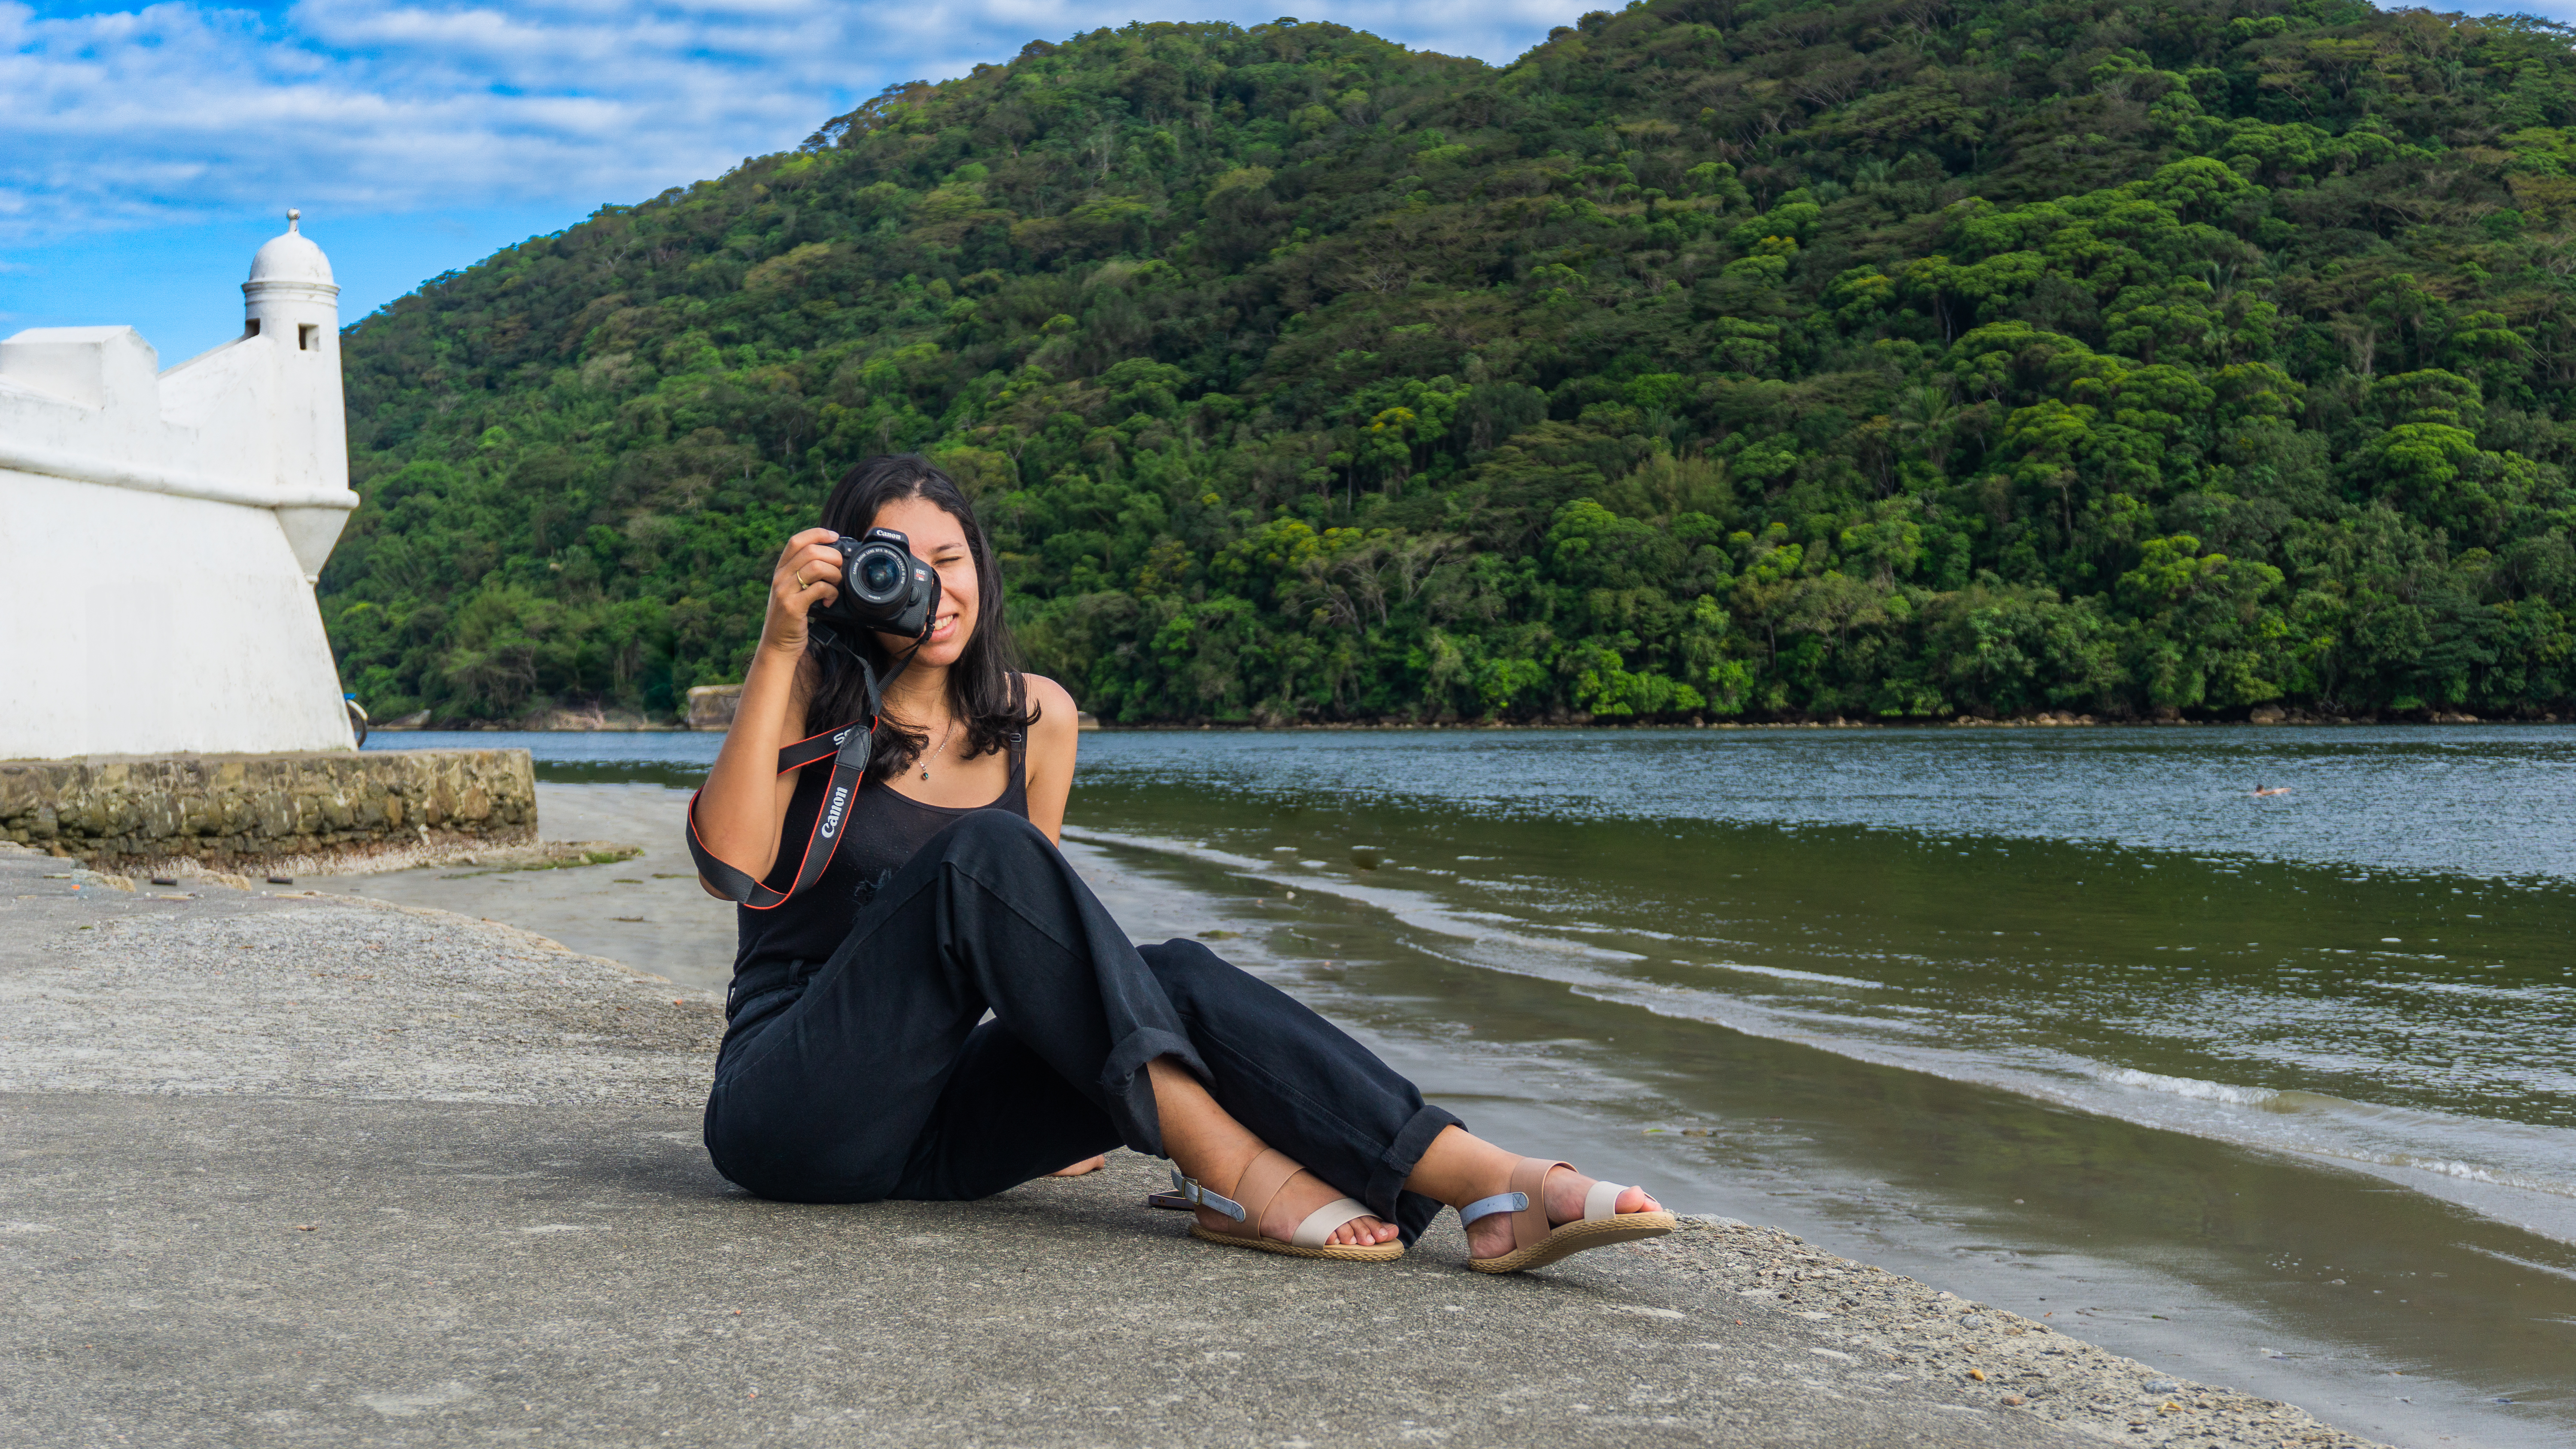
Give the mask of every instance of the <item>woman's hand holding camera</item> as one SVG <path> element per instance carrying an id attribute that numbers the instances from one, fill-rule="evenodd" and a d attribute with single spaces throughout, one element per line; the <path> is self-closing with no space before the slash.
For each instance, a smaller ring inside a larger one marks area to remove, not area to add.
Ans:
<path id="1" fill-rule="evenodd" d="M 805 735 L 801 677 L 811 610 L 838 599 L 843 557 L 833 546 L 838 533 L 819 527 L 798 532 L 788 541 L 773 572 L 760 643 L 745 674 L 734 720 L 695 805 L 694 827 L 702 844 L 720 859 L 759 879 L 775 865 L 780 839 L 780 821 L 797 778 L 776 773 L 777 750 Z M 726 892 L 702 881 L 710 895 L 726 899 Z"/>
<path id="2" fill-rule="evenodd" d="M 801 656 L 808 636 L 810 610 L 820 605 L 828 605 L 838 597 L 842 558 L 832 545 L 839 535 L 828 528 L 814 528 L 793 535 L 782 553 L 774 573 L 762 636 L 762 646 L 790 656 Z"/>

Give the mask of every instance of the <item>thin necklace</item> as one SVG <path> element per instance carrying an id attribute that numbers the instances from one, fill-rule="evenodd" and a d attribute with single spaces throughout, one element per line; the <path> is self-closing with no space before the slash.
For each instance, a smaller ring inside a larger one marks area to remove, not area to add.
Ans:
<path id="1" fill-rule="evenodd" d="M 930 756 L 923 760 L 920 767 L 920 776 L 922 780 L 929 781 L 931 774 L 929 766 L 944 750 L 956 732 L 957 723 L 953 717 L 947 730 L 943 735 L 938 746 L 934 748 Z"/>

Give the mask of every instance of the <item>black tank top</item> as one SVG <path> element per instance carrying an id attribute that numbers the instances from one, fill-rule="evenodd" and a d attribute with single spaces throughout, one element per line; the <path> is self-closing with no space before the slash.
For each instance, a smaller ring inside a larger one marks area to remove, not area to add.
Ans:
<path id="1" fill-rule="evenodd" d="M 976 807 L 940 807 L 915 801 L 878 780 L 867 781 L 856 791 L 837 852 L 816 882 L 770 910 L 737 907 L 738 947 L 729 1011 L 738 1011 L 755 996 L 768 997 L 781 987 L 796 986 L 840 946 L 854 918 L 888 876 L 908 862 L 922 845 L 949 825 L 978 810 L 993 809 L 1028 818 L 1024 736 L 1014 734 L 1007 741 L 1007 784 L 995 801 Z M 775 890 L 786 891 L 798 871 L 798 848 L 810 838 L 831 774 L 828 761 L 803 768 L 786 813 L 778 860 L 764 882 Z"/>

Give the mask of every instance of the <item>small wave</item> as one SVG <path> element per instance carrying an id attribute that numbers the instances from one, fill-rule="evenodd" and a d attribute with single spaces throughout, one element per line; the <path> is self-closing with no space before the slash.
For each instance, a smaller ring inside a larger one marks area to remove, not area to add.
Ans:
<path id="1" fill-rule="evenodd" d="M 2271 1105 L 2281 1094 L 2271 1089 L 2238 1086 L 2198 1079 L 2169 1076 L 2127 1068 L 2099 1070 L 2096 1077 L 2109 1084 L 2140 1089 L 2197 1100 L 2258 1107 Z"/>
<path id="2" fill-rule="evenodd" d="M 2553 1004 L 2561 997 L 2569 994 L 2564 989 L 2550 986 L 2492 986 L 2476 983 L 2378 980 L 2363 983 L 2371 988 L 2399 992 L 2472 997 L 2521 1003 Z"/>
<path id="3" fill-rule="evenodd" d="M 2503 1252 L 2490 1247 L 2471 1243 L 2462 1245 L 2475 1252 L 2527 1269 L 2569 1279 L 2576 1280 L 2576 1271 L 2564 1266 L 2550 1264 Z"/>
<path id="4" fill-rule="evenodd" d="M 2348 1149 L 2330 1143 L 2299 1148 L 2315 1155 L 2427 1173 L 2434 1176 L 2562 1198 L 2576 1198 L 2576 1183 L 2563 1175 L 2523 1171 L 2393 1151 L 2380 1152 Z"/>
<path id="5" fill-rule="evenodd" d="M 2383 1159 L 2391 1165 L 2404 1166 L 2444 1176 L 2479 1182 L 2504 1184 L 2510 1176 L 2475 1164 L 2451 1160 L 2436 1160 L 2409 1157 L 2403 1154 L 2390 1154 Z M 2513 1185 L 2531 1185 L 2526 1182 Z"/>
<path id="6" fill-rule="evenodd" d="M 1522 918 L 1508 914 L 1457 910 L 1422 892 L 1281 872 L 1278 862 L 1256 860 L 1189 841 L 1093 829 L 1066 829 L 1065 837 L 1085 844 L 1117 846 L 1199 860 L 1251 878 L 1362 903 L 1384 911 L 1403 925 L 1484 945 L 1515 947 L 1547 953 L 1623 964 L 1649 959 L 1637 953 L 1511 928 L 1525 924 Z"/>
<path id="7" fill-rule="evenodd" d="M 2446 1114 L 2380 1106 L 2307 1091 L 2255 1088 L 2120 1068 L 2089 1071 L 2098 1082 L 2199 1102 L 2252 1108 L 2271 1116 L 2309 1116 L 2327 1135 L 2300 1134 L 2284 1137 L 2241 1118 L 2229 1122 L 2203 1121 L 2194 1129 L 2219 1138 L 2384 1168 L 2402 1169 L 2457 1181 L 2576 1198 L 2576 1181 L 2562 1173 L 2518 1169 L 2494 1163 L 2479 1163 L 2386 1141 L 2385 1134 L 2448 1135 L 2494 1130 L 2507 1124 L 2480 1123 Z M 2081 1095 L 2050 1094 L 2099 1111 L 2108 1104 L 2083 1102 Z M 2181 1122 L 2161 1121 L 2156 1125 L 2179 1126 Z"/>
<path id="8" fill-rule="evenodd" d="M 1902 1039 L 1921 1030 L 1915 1024 L 1778 1010 L 1777 1006 L 1674 989 L 1646 991 L 1578 987 L 1587 996 L 1639 1006 L 1661 1015 L 1695 1020 L 1952 1080 L 1998 1087 L 2119 1119 L 2248 1146 L 2559 1198 L 2576 1198 L 2576 1179 L 2534 1164 L 2562 1157 L 2563 1129 L 2535 1129 L 2363 1103 L 2306 1091 L 2280 1091 L 2087 1063 L 2050 1052 L 2015 1059 L 1964 1056 L 1938 1046 L 1912 1048 Z M 2520 1168 L 2500 1162 L 2483 1164 L 2389 1139 L 2391 1131 L 2408 1136 L 2487 1134 L 2499 1129 L 2521 1146 L 2496 1141 L 2501 1156 L 2524 1159 Z M 2524 1227 L 2575 1243 L 2576 1232 L 2525 1222 Z M 2136 1094 L 2160 1098 L 2173 1105 L 2159 1109 Z M 1921 1036 L 1927 1044 L 1938 1041 L 1938 1032 Z M 2296 1129 L 2284 1117 L 2307 1124 Z"/>
<path id="9" fill-rule="evenodd" d="M 1829 984 L 1876 990 L 1890 989 L 1883 983 L 1862 979 L 1799 970 L 1726 961 L 1714 961 L 1703 963 L 1678 963 L 1704 965 L 1708 968 L 1768 976 L 1780 979 Z"/>

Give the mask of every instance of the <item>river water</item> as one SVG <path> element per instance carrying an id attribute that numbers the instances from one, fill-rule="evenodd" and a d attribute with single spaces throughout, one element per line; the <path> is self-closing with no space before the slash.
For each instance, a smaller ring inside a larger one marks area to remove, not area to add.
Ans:
<path id="1" fill-rule="evenodd" d="M 2197 1377 L 2281 1397 L 2395 1443 L 2576 1443 L 2576 734 L 2541 726 L 2232 729 L 1121 732 L 1086 735 L 1066 845 L 1135 935 L 1195 934 L 1354 1029 L 1482 1131 L 1644 1179 L 1674 1206 L 1770 1222 Z M 488 913 L 688 981 L 720 978 L 730 923 L 696 891 L 676 843 L 658 838 L 631 871 L 374 880 L 365 890 Z M 678 800 L 714 754 L 710 735 L 381 736 L 382 746 L 521 744 L 537 751 L 549 835 L 672 830 Z"/>

